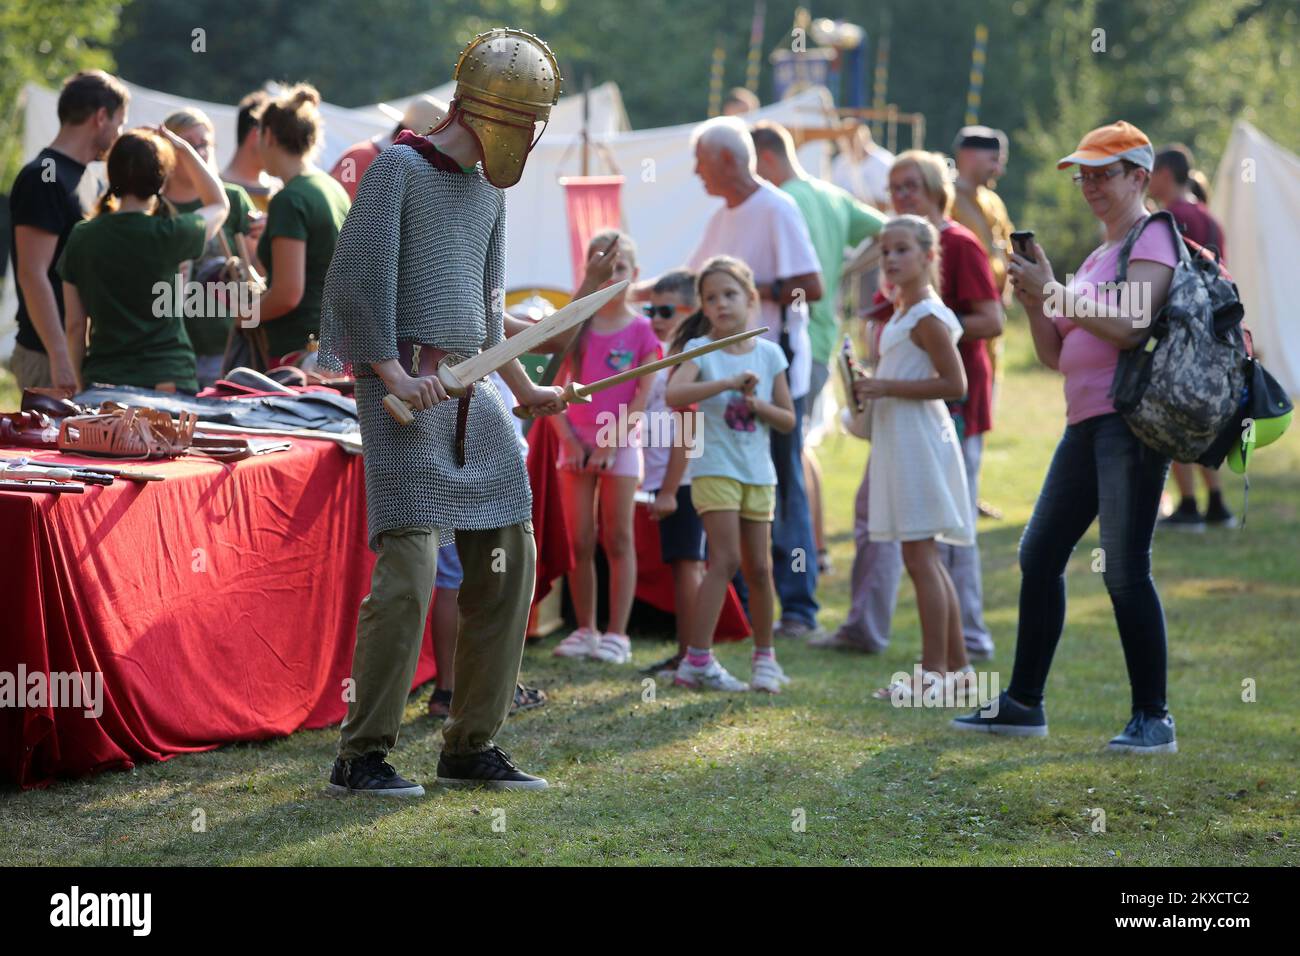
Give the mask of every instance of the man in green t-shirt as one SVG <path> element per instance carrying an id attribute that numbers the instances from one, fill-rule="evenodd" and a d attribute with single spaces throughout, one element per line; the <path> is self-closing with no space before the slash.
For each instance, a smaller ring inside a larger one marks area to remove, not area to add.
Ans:
<path id="1" fill-rule="evenodd" d="M 792 138 L 785 128 L 771 121 L 761 121 L 751 131 L 757 156 L 757 173 L 791 195 L 804 217 L 821 269 L 823 296 L 809 305 L 813 365 L 808 396 L 809 408 L 829 376 L 829 363 L 835 351 L 839 329 L 838 292 L 846 252 L 880 231 L 887 219 L 883 213 L 861 202 L 839 187 L 810 176 L 799 163 Z"/>
<path id="2" fill-rule="evenodd" d="M 795 200 L 806 222 L 821 271 L 823 293 L 820 299 L 808 303 L 812 360 L 807 400 L 810 417 L 818 394 L 828 381 L 831 358 L 836 349 L 840 325 L 838 314 L 840 282 L 846 251 L 880 232 L 888 217 L 837 186 L 811 177 L 800 165 L 791 135 L 783 126 L 770 121 L 761 121 L 750 130 L 755 148 L 758 174 L 786 192 Z M 820 467 L 810 447 L 804 447 L 802 455 L 820 574 L 832 570 L 825 542 L 825 526 Z"/>

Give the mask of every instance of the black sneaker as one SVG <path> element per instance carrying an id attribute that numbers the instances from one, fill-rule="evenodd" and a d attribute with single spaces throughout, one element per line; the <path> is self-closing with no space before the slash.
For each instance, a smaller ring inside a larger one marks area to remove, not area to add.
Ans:
<path id="1" fill-rule="evenodd" d="M 1189 501 L 1184 502 L 1167 517 L 1159 520 L 1156 526 L 1174 530 L 1198 533 L 1204 532 L 1206 527 L 1206 520 L 1199 512 L 1194 501 Z"/>
<path id="2" fill-rule="evenodd" d="M 1204 516 L 1204 521 L 1207 526 L 1230 528 L 1237 527 L 1238 522 L 1235 516 L 1221 501 L 1217 502 L 1212 500 Z"/>
<path id="3" fill-rule="evenodd" d="M 335 759 L 327 791 L 332 796 L 360 795 L 386 797 L 419 797 L 425 794 L 424 788 L 401 777 L 384 759 L 385 755 L 377 750 L 351 760 Z"/>
<path id="4" fill-rule="evenodd" d="M 506 753 L 494 745 L 483 752 L 455 755 L 442 752 L 437 765 L 437 783 L 442 786 L 461 788 L 481 788 L 499 790 L 542 790 L 549 786 L 545 779 L 527 774 L 517 768 Z"/>
<path id="5" fill-rule="evenodd" d="M 685 655 L 679 651 L 671 656 L 648 667 L 642 669 L 640 673 L 660 679 L 671 679 L 675 674 L 677 669 Z"/>
<path id="6" fill-rule="evenodd" d="M 949 725 L 955 729 L 1013 736 L 1047 737 L 1048 727 L 1043 705 L 1028 707 L 1015 701 L 1004 691 L 997 700 L 969 715 L 952 719 Z"/>
<path id="7" fill-rule="evenodd" d="M 1107 750 L 1117 752 L 1150 754 L 1159 753 L 1176 753 L 1178 749 L 1175 734 L 1175 724 L 1172 715 L 1167 713 L 1162 717 L 1154 717 L 1138 711 L 1132 717 L 1124 731 L 1108 743 Z"/>

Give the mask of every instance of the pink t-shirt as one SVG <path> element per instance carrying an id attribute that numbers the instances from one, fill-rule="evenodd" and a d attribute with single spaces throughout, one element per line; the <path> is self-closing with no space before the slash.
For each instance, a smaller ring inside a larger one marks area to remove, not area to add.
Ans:
<path id="1" fill-rule="evenodd" d="M 1062 338 L 1058 369 L 1065 376 L 1064 388 L 1067 406 L 1067 423 L 1074 424 L 1115 411 L 1109 395 L 1119 354 L 1117 347 L 1100 339 L 1061 315 L 1048 312 Z M 1108 247 L 1103 246 L 1093 251 L 1066 284 L 1066 288 L 1075 295 L 1077 309 L 1079 300 L 1098 301 L 1098 285 L 1116 281 L 1121 243 Z M 1173 268 L 1178 260 L 1171 232 L 1165 223 L 1155 223 L 1145 229 L 1132 250 L 1130 263 L 1141 260 L 1157 262 Z M 1102 297 L 1110 309 L 1118 309 L 1123 303 L 1113 288 Z"/>
<path id="2" fill-rule="evenodd" d="M 638 315 L 622 329 L 608 334 L 599 334 L 589 327 L 584 335 L 581 367 L 575 378 L 579 383 L 589 384 L 661 357 L 662 348 L 647 317 Z M 592 395 L 591 404 L 571 404 L 566 411 L 568 420 L 578 434 L 586 440 L 592 439 L 604 420 L 602 413 L 612 414 L 617 420 L 620 407 L 631 403 L 640 384 L 641 379 L 633 379 Z"/>

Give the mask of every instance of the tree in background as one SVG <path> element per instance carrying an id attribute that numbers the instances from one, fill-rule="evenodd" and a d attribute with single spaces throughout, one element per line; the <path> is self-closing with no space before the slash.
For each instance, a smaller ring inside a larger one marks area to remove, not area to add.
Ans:
<path id="1" fill-rule="evenodd" d="M 699 121 L 705 114 L 710 57 L 715 37 L 722 36 L 728 53 L 725 85 L 742 84 L 753 0 L 639 0 L 438 0 L 313 0 L 273 0 L 233 5 L 224 0 L 76 0 L 0 0 L 0 106 L 1 184 L 10 181 L 18 165 L 16 92 L 29 78 L 53 87 L 68 73 L 87 65 L 113 67 L 126 80 L 199 100 L 231 104 L 269 79 L 311 81 L 332 104 L 355 106 L 407 95 L 448 81 L 457 53 L 477 31 L 508 24 L 538 33 L 552 45 L 565 71 L 565 93 L 580 92 L 583 80 L 618 82 L 634 128 Z M 1159 144 L 1173 139 L 1188 143 L 1211 174 L 1236 118 L 1248 118 L 1291 149 L 1300 149 L 1295 56 L 1300 45 L 1300 0 L 968 0 L 768 0 L 763 50 L 790 44 L 795 7 L 803 1 L 814 15 L 851 20 L 866 28 L 871 52 L 883 30 L 890 36 L 889 100 L 927 117 L 927 146 L 946 151 L 963 119 L 973 34 L 978 22 L 989 27 L 988 59 L 980 121 L 1007 130 L 1014 141 L 1009 168 L 998 188 L 1016 221 L 1036 230 L 1056 261 L 1088 247 L 1087 212 L 1067 176 L 1053 167 L 1087 129 L 1122 116 L 1139 125 Z M 771 100 L 771 72 L 765 57 L 759 96 Z M 1094 52 L 1094 30 L 1105 30 L 1105 49 Z"/>
<path id="2" fill-rule="evenodd" d="M 1191 146 L 1201 167 L 1212 177 L 1236 119 L 1250 120 L 1289 149 L 1300 150 L 1300 127 L 1294 119 L 1300 106 L 1300 82 L 1295 71 L 1300 22 L 1299 0 L 1153 0 L 1139 5 L 1122 0 L 1088 0 L 1070 5 L 1017 3 L 1012 8 L 1025 10 L 1026 18 L 1052 25 L 1045 44 L 1038 28 L 1020 40 L 1020 59 L 1035 58 L 1042 66 L 1040 82 L 1049 84 L 1053 95 L 1045 108 L 1029 109 L 1023 129 L 1016 136 L 1012 163 L 1024 172 L 1024 200 L 1015 218 L 1019 226 L 1033 229 L 1061 275 L 1077 267 L 1098 241 L 1097 225 L 1067 173 L 1055 170 L 1055 161 L 1072 150 L 1085 131 L 1124 118 L 1145 131 L 1157 148 L 1176 140 Z"/>
<path id="3" fill-rule="evenodd" d="M 65 77 L 81 69 L 98 68 L 112 71 L 115 62 L 107 47 L 117 30 L 122 1 L 118 0 L 42 0 L 38 2 L 23 0 L 0 0 L 0 190 L 6 192 L 24 161 L 31 158 L 22 156 L 20 92 L 29 81 L 57 89 Z"/>

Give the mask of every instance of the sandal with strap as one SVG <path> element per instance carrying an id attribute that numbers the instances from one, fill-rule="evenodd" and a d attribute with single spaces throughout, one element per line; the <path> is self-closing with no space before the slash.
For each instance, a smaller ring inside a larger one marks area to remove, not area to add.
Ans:
<path id="1" fill-rule="evenodd" d="M 513 701 L 510 710 L 510 715 L 544 706 L 547 702 L 547 696 L 544 691 L 539 688 L 531 687 L 520 682 L 516 686 Z"/>

